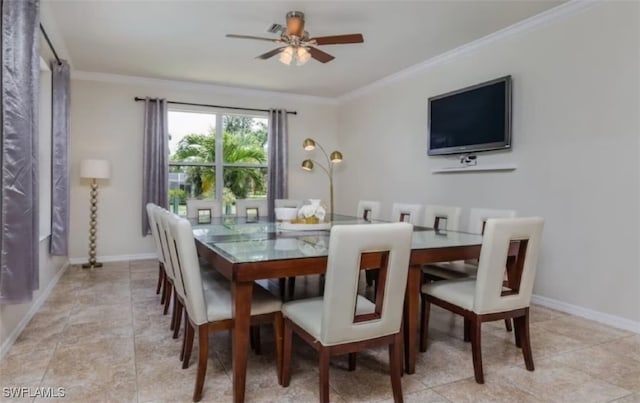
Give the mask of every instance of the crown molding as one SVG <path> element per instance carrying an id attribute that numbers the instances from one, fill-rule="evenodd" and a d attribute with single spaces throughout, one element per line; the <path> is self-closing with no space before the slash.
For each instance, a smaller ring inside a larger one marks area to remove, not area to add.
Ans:
<path id="1" fill-rule="evenodd" d="M 596 4 L 604 3 L 604 0 L 572 0 L 553 8 L 473 41 L 431 58 L 352 91 L 338 97 L 339 103 L 350 101 L 373 91 L 387 86 L 391 84 L 408 78 L 416 74 L 430 69 L 434 67 L 507 38 L 516 35 L 542 27 L 557 20 L 585 10 Z"/>
<path id="2" fill-rule="evenodd" d="M 198 82 L 174 80 L 152 78 L 146 77 L 114 74 L 108 73 L 90 72 L 78 70 L 71 71 L 71 79 L 76 80 L 146 86 L 176 90 L 192 91 L 199 92 L 210 92 L 222 94 L 262 97 L 274 99 L 330 105 L 338 105 L 338 99 L 273 91 L 255 89 L 220 85 Z"/>

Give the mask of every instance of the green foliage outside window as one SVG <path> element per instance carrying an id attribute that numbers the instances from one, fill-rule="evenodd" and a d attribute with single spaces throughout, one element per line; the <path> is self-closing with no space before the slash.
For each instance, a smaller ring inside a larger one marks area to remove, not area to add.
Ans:
<path id="1" fill-rule="evenodd" d="M 215 191 L 215 151 L 216 146 L 215 129 L 210 127 L 209 133 L 192 133 L 185 136 L 181 139 L 176 150 L 169 158 L 172 164 L 181 162 L 211 164 L 211 166 L 170 166 L 170 172 L 186 174 L 185 183 L 189 190 L 188 194 L 183 189 L 185 197 L 204 198 L 213 198 Z M 222 116 L 223 120 L 223 164 L 246 164 L 267 165 L 267 126 L 264 122 L 255 120 L 251 117 L 239 116 Z M 223 166 L 224 196 L 225 205 L 234 199 L 242 199 L 250 197 L 266 197 L 267 186 L 266 167 L 245 167 Z M 182 204 L 182 194 L 172 193 L 180 198 Z"/>

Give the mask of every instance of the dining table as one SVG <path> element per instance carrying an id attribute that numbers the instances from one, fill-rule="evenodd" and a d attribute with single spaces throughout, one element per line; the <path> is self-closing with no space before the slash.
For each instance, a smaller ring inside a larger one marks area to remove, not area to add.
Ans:
<path id="1" fill-rule="evenodd" d="M 330 230 L 316 226 L 289 226 L 260 217 L 220 217 L 205 223 L 192 220 L 193 233 L 199 255 L 230 281 L 234 321 L 232 336 L 232 372 L 233 396 L 235 403 L 244 401 L 250 334 L 250 315 L 254 281 L 325 273 L 327 264 Z M 422 283 L 421 266 L 425 264 L 458 260 L 475 259 L 479 258 L 482 241 L 482 235 L 453 231 L 443 231 L 425 227 L 414 226 L 404 308 L 403 328 L 404 332 L 404 369 L 407 374 L 414 374 L 418 345 L 420 288 Z M 381 223 L 385 221 L 374 220 L 335 214 L 331 225 L 351 225 Z M 367 263 L 363 258 L 363 266 Z"/>

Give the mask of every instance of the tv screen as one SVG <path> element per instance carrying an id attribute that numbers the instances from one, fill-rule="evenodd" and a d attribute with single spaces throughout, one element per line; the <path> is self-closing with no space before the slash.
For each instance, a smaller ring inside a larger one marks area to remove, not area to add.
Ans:
<path id="1" fill-rule="evenodd" d="M 429 130 L 428 155 L 437 155 L 465 153 L 503 149 L 508 149 L 511 145 L 511 76 L 506 76 L 459 90 L 429 98 Z"/>

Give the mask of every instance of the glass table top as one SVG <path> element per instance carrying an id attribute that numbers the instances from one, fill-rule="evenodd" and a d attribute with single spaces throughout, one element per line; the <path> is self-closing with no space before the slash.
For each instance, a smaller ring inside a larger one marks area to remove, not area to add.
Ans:
<path id="1" fill-rule="evenodd" d="M 244 218 L 225 217 L 212 219 L 211 223 L 199 224 L 192 220 L 194 237 L 207 246 L 233 263 L 244 263 L 313 257 L 323 257 L 328 255 L 329 236 L 330 230 L 298 231 L 282 230 L 277 223 L 269 221 L 265 218 L 248 221 Z M 483 242 L 481 235 L 450 231 L 436 231 L 430 228 L 415 226 L 411 245 L 413 250 L 479 245 Z M 367 221 L 361 218 L 339 215 L 335 215 L 332 225 L 346 225 L 380 223 L 385 221 Z"/>

